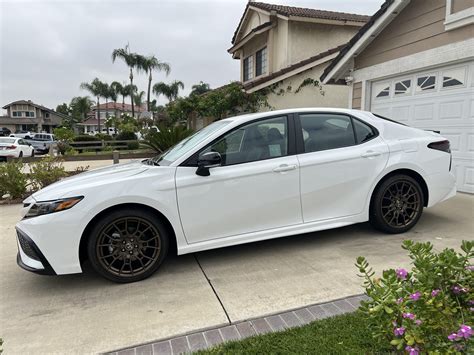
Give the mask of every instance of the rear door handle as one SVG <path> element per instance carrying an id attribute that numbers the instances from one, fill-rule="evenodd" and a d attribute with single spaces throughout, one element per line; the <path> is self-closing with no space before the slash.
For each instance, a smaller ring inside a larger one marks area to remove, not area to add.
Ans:
<path id="1" fill-rule="evenodd" d="M 275 172 L 285 172 L 289 171 L 294 170 L 298 167 L 297 166 L 296 164 L 291 165 L 283 164 L 278 167 L 272 170 Z"/>
<path id="2" fill-rule="evenodd" d="M 382 154 L 381 152 L 369 150 L 369 151 L 366 152 L 361 155 L 361 157 L 365 158 L 369 158 L 379 156 Z"/>

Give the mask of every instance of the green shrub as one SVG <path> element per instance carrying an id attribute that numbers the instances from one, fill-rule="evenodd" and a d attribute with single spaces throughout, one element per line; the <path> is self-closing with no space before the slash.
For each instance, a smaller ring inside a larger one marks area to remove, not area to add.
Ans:
<path id="1" fill-rule="evenodd" d="M 432 243 L 415 243 L 408 240 L 403 243 L 402 248 L 408 251 L 413 267 L 411 272 L 401 268 L 383 271 L 382 277 L 374 278 L 374 272 L 364 257 L 357 258 L 356 266 L 364 279 L 364 285 L 367 294 L 371 299 L 363 303 L 361 308 L 367 317 L 372 334 L 376 340 L 383 341 L 393 346 L 393 350 L 402 351 L 415 355 L 422 352 L 436 354 L 468 352 L 473 351 L 474 339 L 472 327 L 474 322 L 474 267 L 473 263 L 474 253 L 474 241 L 463 241 L 461 246 L 462 254 L 450 249 L 446 249 L 439 253 L 434 253 Z"/>
<path id="2" fill-rule="evenodd" d="M 98 138 L 98 140 L 110 141 L 113 140 L 113 137 L 107 134 L 101 133 L 99 133 L 94 136 L 97 138 Z"/>
<path id="3" fill-rule="evenodd" d="M 117 140 L 137 140 L 137 137 L 135 133 L 131 131 L 122 131 L 114 138 Z"/>
<path id="4" fill-rule="evenodd" d="M 4 194 L 9 194 L 11 199 L 17 199 L 25 197 L 27 190 L 28 185 L 28 180 L 26 175 L 22 171 L 24 165 L 21 161 L 17 162 L 11 161 L 12 162 L 7 162 L 0 165 L 0 199 Z"/>
<path id="5" fill-rule="evenodd" d="M 67 175 L 67 174 L 62 164 L 62 160 L 57 158 L 48 156 L 40 160 L 30 164 L 30 179 L 32 183 L 34 190 L 38 190 L 59 180 Z"/>
<path id="6" fill-rule="evenodd" d="M 60 155 L 65 155 L 69 150 L 73 149 L 67 142 L 63 141 L 59 141 L 58 143 L 57 141 L 57 150 Z"/>
<path id="7" fill-rule="evenodd" d="M 75 136 L 74 131 L 68 128 L 64 127 L 54 128 L 53 132 L 57 140 L 67 142 L 73 140 Z"/>
<path id="8" fill-rule="evenodd" d="M 78 135 L 73 138 L 73 142 L 87 142 L 92 141 L 90 142 L 98 141 L 102 141 L 98 137 L 90 135 Z"/>
<path id="9" fill-rule="evenodd" d="M 139 149 L 140 145 L 139 145 L 138 141 L 134 142 L 128 142 L 127 145 L 127 149 L 131 150 L 135 150 Z"/>
<path id="10" fill-rule="evenodd" d="M 155 150 L 156 152 L 161 153 L 165 151 L 193 133 L 193 131 L 186 128 L 182 126 L 177 126 L 167 127 L 162 124 L 159 128 L 160 131 L 151 130 L 145 135 L 144 140 L 144 144 Z"/>

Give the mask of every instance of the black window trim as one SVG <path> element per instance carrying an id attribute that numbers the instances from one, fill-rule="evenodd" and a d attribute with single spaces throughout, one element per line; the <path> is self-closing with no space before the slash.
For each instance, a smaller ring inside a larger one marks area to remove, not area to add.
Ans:
<path id="1" fill-rule="evenodd" d="M 223 133 L 219 136 L 194 153 L 178 166 L 183 167 L 197 167 L 197 160 L 201 152 L 208 148 L 210 146 L 216 143 L 225 136 L 239 129 L 244 126 L 255 123 L 261 121 L 284 117 L 286 117 L 287 121 L 288 137 L 288 147 L 287 154 L 283 156 L 271 157 L 264 159 L 247 162 L 237 163 L 225 165 L 221 166 L 223 167 L 239 165 L 252 163 L 291 156 L 296 155 L 297 153 L 296 143 L 296 139 L 295 118 L 293 112 L 288 114 L 284 114 L 262 117 L 249 121 L 243 123 L 235 127 L 230 130 Z"/>
<path id="2" fill-rule="evenodd" d="M 350 114 L 346 113 L 335 112 L 325 111 L 308 111 L 306 112 L 300 112 L 296 113 L 294 118 L 296 139 L 296 149 L 298 155 L 303 154 L 307 154 L 323 152 L 332 150 L 336 149 L 340 149 L 352 147 L 364 144 L 378 137 L 380 132 L 372 125 L 365 121 Z M 322 150 L 321 151 L 307 152 L 305 150 L 304 142 L 303 131 L 300 118 L 301 115 L 312 115 L 319 115 L 317 114 L 326 115 L 335 115 L 344 116 L 348 117 L 351 121 L 352 129 L 356 144 L 344 147 L 335 148 Z M 375 135 L 370 139 L 363 142 L 357 143 L 358 139 L 353 122 L 354 120 L 362 123 L 371 128 Z"/>

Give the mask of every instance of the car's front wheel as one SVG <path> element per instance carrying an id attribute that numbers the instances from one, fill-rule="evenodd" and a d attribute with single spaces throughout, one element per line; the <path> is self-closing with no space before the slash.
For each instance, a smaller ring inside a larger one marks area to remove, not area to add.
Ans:
<path id="1" fill-rule="evenodd" d="M 406 232 L 416 224 L 421 216 L 424 204 L 423 195 L 420 185 L 416 180 L 409 176 L 398 174 L 390 177 L 383 181 L 374 192 L 370 212 L 370 222 L 375 228 L 384 232 L 393 234 Z"/>
<path id="2" fill-rule="evenodd" d="M 112 281 L 122 283 L 139 281 L 148 277 L 157 270 L 167 254 L 169 242 L 167 230 L 158 218 L 152 213 L 146 210 L 124 208 L 110 213 L 101 218 L 93 227 L 88 242 L 88 257 L 94 269 L 102 276 Z"/>

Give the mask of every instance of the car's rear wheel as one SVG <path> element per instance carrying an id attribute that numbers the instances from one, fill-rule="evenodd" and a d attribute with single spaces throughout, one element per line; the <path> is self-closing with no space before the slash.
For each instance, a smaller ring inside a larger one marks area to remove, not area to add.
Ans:
<path id="1" fill-rule="evenodd" d="M 88 242 L 88 257 L 94 269 L 102 276 L 112 281 L 122 283 L 139 281 L 148 277 L 157 270 L 167 254 L 169 242 L 167 230 L 154 214 L 146 210 L 125 208 L 108 213 L 96 223 L 91 232 Z"/>
<path id="2" fill-rule="evenodd" d="M 371 205 L 370 218 L 370 222 L 375 228 L 384 232 L 393 234 L 406 232 L 416 224 L 421 216 L 424 204 L 422 191 L 419 183 L 411 177 L 406 175 L 397 174 L 386 179 L 380 184 L 374 193 Z"/>

